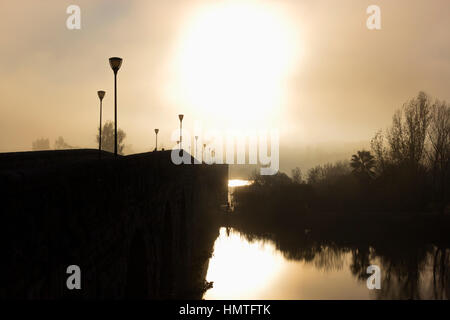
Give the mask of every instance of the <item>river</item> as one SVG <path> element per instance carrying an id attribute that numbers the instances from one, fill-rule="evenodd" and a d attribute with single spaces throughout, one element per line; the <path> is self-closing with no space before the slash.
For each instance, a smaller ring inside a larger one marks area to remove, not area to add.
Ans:
<path id="1" fill-rule="evenodd" d="M 291 241 L 288 246 L 280 240 L 281 236 L 256 237 L 235 229 L 222 227 L 214 245 L 213 255 L 210 259 L 206 280 L 213 283 L 213 287 L 204 294 L 204 299 L 411 299 L 449 299 L 449 273 L 447 267 L 450 254 L 448 249 L 440 250 L 432 246 L 410 250 L 398 249 L 394 246 L 387 251 L 369 248 L 365 251 L 351 246 L 330 245 L 314 242 L 301 242 L 293 246 Z M 370 275 L 366 270 L 368 265 L 375 265 L 380 267 L 381 289 L 368 289 L 367 280 Z M 249 184 L 243 181 L 232 184 L 233 188 Z"/>

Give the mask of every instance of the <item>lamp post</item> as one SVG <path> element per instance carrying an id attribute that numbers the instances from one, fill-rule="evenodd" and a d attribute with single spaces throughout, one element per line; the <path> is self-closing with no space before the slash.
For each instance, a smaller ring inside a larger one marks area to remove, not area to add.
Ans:
<path id="1" fill-rule="evenodd" d="M 116 57 L 110 57 L 109 60 L 110 65 L 114 73 L 114 120 L 115 124 L 114 129 L 114 154 L 116 158 L 117 156 L 117 73 L 121 66 L 122 62 L 122 58 Z"/>
<path id="2" fill-rule="evenodd" d="M 206 148 L 206 144 L 203 144 L 202 158 L 202 162 L 204 158 L 205 148 Z"/>
<path id="3" fill-rule="evenodd" d="M 196 160 L 197 158 L 198 150 L 197 152 L 198 148 L 197 146 L 198 144 L 197 145 L 198 140 L 198 136 L 195 136 L 195 142 L 196 140 L 195 147 L 195 156 Z"/>
<path id="4" fill-rule="evenodd" d="M 183 114 L 179 114 L 179 117 L 178 115 L 180 122 L 180 151 L 182 151 L 182 121 L 184 116 Z"/>
<path id="5" fill-rule="evenodd" d="M 105 95 L 105 91 L 99 91 L 97 92 L 100 102 L 100 117 L 99 134 L 99 158 L 101 158 L 102 137 L 102 101 Z"/>
<path id="6" fill-rule="evenodd" d="M 155 151 L 157 151 L 157 141 L 158 143 L 157 137 L 159 130 L 160 129 L 154 129 L 156 137 Z"/>

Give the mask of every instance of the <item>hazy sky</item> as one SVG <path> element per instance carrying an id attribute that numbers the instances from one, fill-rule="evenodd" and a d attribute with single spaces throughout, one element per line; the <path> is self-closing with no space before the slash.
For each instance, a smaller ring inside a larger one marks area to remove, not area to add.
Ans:
<path id="1" fill-rule="evenodd" d="M 119 126 L 127 132 L 126 144 L 130 144 L 136 153 L 154 148 L 154 128 L 160 128 L 160 142 L 167 148 L 171 147 L 170 134 L 178 125 L 177 113 L 185 113 L 184 127 L 191 128 L 196 120 L 202 122 L 203 127 L 242 127 L 247 128 L 278 127 L 281 133 L 281 145 L 293 149 L 318 143 L 368 141 L 377 129 L 389 126 L 393 111 L 421 90 L 441 99 L 450 100 L 450 0 L 318 0 L 236 1 L 197 0 L 143 1 L 79 0 L 13 1 L 3 0 L 0 5 L 2 16 L 0 20 L 0 151 L 29 150 L 34 139 L 47 136 L 52 143 L 61 135 L 70 145 L 96 148 L 95 138 L 98 122 L 98 105 L 97 90 L 105 90 L 104 120 L 113 119 L 113 74 L 108 63 L 109 56 L 121 56 L 124 60 L 119 76 Z M 381 7 L 382 30 L 371 31 L 366 28 L 366 8 L 373 3 Z M 81 7 L 81 30 L 67 30 L 66 25 L 66 7 L 75 3 Z"/>

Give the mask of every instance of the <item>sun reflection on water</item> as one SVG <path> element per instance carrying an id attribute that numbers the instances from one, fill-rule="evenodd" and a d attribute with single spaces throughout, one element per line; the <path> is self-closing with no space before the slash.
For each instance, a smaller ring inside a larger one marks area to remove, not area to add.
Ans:
<path id="1" fill-rule="evenodd" d="M 228 181 L 228 187 L 238 187 L 250 185 L 254 182 L 250 180 L 234 179 L 232 179 Z"/>
<path id="2" fill-rule="evenodd" d="M 219 236 L 215 243 L 214 248 L 215 255 L 210 260 L 207 276 L 207 281 L 214 281 L 214 287 L 205 294 L 204 299 L 252 299 L 256 292 L 264 292 L 266 287 L 269 287 L 276 278 L 277 274 L 281 272 L 284 260 L 276 250 L 273 244 L 268 242 L 258 241 L 251 243 L 244 241 L 239 233 L 231 230 L 228 236 L 226 228 L 221 228 Z"/>

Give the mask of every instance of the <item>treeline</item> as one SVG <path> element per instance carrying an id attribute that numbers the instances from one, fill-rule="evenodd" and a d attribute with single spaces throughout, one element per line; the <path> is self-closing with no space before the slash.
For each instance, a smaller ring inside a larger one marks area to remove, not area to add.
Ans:
<path id="1" fill-rule="evenodd" d="M 262 176 L 255 174 L 250 178 L 255 181 L 251 186 L 239 188 L 234 193 L 235 207 L 244 215 L 256 214 L 261 217 L 276 221 L 281 213 L 285 216 L 299 216 L 318 211 L 351 213 L 356 211 L 405 212 L 423 212 L 427 211 L 442 212 L 448 211 L 450 179 L 449 174 L 450 144 L 450 107 L 445 101 L 434 100 L 421 91 L 418 96 L 408 101 L 394 114 L 391 126 L 386 130 L 377 132 L 371 143 L 371 151 L 362 150 L 350 157 L 348 161 L 343 161 L 332 164 L 319 165 L 309 170 L 305 176 L 297 167 L 290 177 L 283 173 L 272 176 Z"/>
<path id="2" fill-rule="evenodd" d="M 50 144 L 50 140 L 47 138 L 39 138 L 32 142 L 32 150 L 35 151 L 50 150 L 51 148 Z M 67 143 L 62 136 L 60 136 L 55 140 L 54 145 L 54 149 L 57 150 L 72 149 L 76 149 L 77 147 L 72 146 Z"/>
<path id="3" fill-rule="evenodd" d="M 110 152 L 114 152 L 114 122 L 110 121 L 106 121 L 102 128 L 102 150 Z M 123 155 L 126 153 L 131 153 L 131 145 L 125 145 L 124 141 L 126 137 L 126 133 L 120 128 L 118 128 L 117 136 L 118 150 L 118 154 Z M 52 149 L 49 138 L 38 138 L 32 142 L 32 150 L 35 151 L 51 150 Z M 56 150 L 74 149 L 78 149 L 80 147 L 69 145 L 61 135 L 55 140 L 53 149 Z M 96 141 L 96 145 L 97 147 L 100 139 L 99 132 L 99 128 L 97 128 Z"/>

